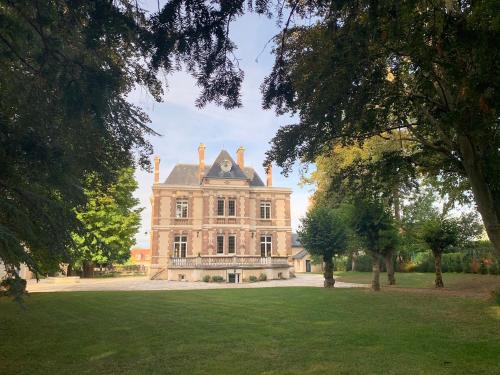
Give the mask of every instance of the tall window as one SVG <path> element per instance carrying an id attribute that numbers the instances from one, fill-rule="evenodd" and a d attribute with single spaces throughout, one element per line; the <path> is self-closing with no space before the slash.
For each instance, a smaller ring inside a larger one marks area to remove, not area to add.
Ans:
<path id="1" fill-rule="evenodd" d="M 187 236 L 175 236 L 174 241 L 174 257 L 186 257 L 187 249 Z"/>
<path id="2" fill-rule="evenodd" d="M 218 235 L 217 238 L 217 254 L 223 254 L 224 252 L 224 236 L 222 235 Z"/>
<path id="3" fill-rule="evenodd" d="M 188 201 L 185 199 L 177 199 L 176 204 L 176 218 L 187 218 L 188 216 Z"/>
<path id="4" fill-rule="evenodd" d="M 235 254 L 236 250 L 236 236 L 234 235 L 229 235 L 228 238 L 228 254 Z"/>
<path id="5" fill-rule="evenodd" d="M 260 204 L 260 217 L 263 219 L 270 219 L 271 217 L 271 202 L 269 201 L 262 201 Z"/>
<path id="6" fill-rule="evenodd" d="M 265 235 L 260 237 L 261 247 L 261 257 L 269 257 L 271 256 L 272 246 L 272 237 L 269 235 Z"/>
<path id="7" fill-rule="evenodd" d="M 220 216 L 224 216 L 225 200 L 222 198 L 221 198 L 217 200 L 217 215 Z"/>
<path id="8" fill-rule="evenodd" d="M 236 216 L 236 200 L 234 199 L 229 199 L 228 202 L 228 216 Z"/>

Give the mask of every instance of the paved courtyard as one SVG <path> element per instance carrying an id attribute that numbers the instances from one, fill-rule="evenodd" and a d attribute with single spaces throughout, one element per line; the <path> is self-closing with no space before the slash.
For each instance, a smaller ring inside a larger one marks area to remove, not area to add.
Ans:
<path id="1" fill-rule="evenodd" d="M 159 290 L 188 290 L 211 289 L 234 288 L 253 288 L 276 287 L 295 287 L 299 286 L 316 287 L 323 287 L 323 276 L 319 274 L 297 274 L 297 277 L 285 280 L 273 280 L 261 282 L 239 284 L 219 283 L 189 282 L 158 280 L 150 280 L 146 277 L 120 277 L 110 278 L 80 279 L 78 283 L 55 283 L 50 280 L 46 279 L 38 281 L 29 279 L 27 287 L 29 292 L 53 292 L 76 291 L 136 291 Z M 370 285 L 362 284 L 345 283 L 337 281 L 335 287 L 343 288 L 362 287 L 367 287 Z"/>

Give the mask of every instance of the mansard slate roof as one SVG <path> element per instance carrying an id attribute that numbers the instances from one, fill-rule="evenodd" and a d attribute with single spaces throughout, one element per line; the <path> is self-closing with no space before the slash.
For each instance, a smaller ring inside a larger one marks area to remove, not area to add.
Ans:
<path id="1" fill-rule="evenodd" d="M 213 165 L 206 165 L 204 170 L 209 172 L 205 174 L 205 177 L 219 178 L 246 179 L 250 180 L 250 186 L 265 186 L 260 177 L 254 169 L 250 167 L 244 167 L 243 172 L 240 167 L 239 167 L 224 149 L 219 155 Z M 198 176 L 198 170 L 199 166 L 196 164 L 177 164 L 167 178 L 164 183 L 168 185 L 181 185 L 194 186 L 201 185 Z M 223 172 L 220 168 L 220 162 L 225 159 L 230 160 L 232 164 L 232 169 L 228 172 Z"/>

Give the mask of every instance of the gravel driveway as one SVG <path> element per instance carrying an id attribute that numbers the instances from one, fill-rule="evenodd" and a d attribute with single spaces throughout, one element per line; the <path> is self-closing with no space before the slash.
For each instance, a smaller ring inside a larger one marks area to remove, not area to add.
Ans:
<path id="1" fill-rule="evenodd" d="M 160 290 L 189 290 L 212 289 L 235 288 L 253 288 L 276 287 L 295 287 L 299 286 L 316 287 L 323 287 L 323 276 L 319 274 L 297 274 L 296 278 L 284 280 L 273 280 L 261 282 L 240 284 L 218 283 L 192 282 L 157 280 L 151 280 L 147 277 L 118 277 L 112 278 L 82 279 L 77 283 L 65 284 L 53 283 L 46 279 L 38 281 L 32 280 L 28 280 L 27 290 L 30 292 L 53 292 L 76 291 L 137 291 Z M 370 285 L 362 284 L 345 283 L 337 281 L 335 287 L 343 288 L 362 287 L 367 287 Z"/>

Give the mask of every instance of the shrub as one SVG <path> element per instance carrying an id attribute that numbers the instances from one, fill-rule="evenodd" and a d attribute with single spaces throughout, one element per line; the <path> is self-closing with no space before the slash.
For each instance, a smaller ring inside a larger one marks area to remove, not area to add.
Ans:
<path id="1" fill-rule="evenodd" d="M 464 259 L 465 255 L 462 253 L 446 253 L 448 254 L 443 254 L 442 261 L 442 265 L 446 265 L 446 271 L 442 270 L 445 272 L 463 272 L 464 268 Z"/>
<path id="2" fill-rule="evenodd" d="M 480 264 L 476 257 L 473 257 L 471 262 L 470 265 L 470 272 L 473 273 L 478 273 L 480 269 Z"/>
<path id="3" fill-rule="evenodd" d="M 489 274 L 494 275 L 500 275 L 500 262 L 496 261 L 489 266 L 488 270 Z"/>
<path id="4" fill-rule="evenodd" d="M 416 267 L 414 269 L 415 272 L 434 272 L 435 270 L 434 258 L 430 251 L 428 252 L 419 253 L 415 256 L 414 261 L 416 263 Z"/>
<path id="5" fill-rule="evenodd" d="M 417 265 L 415 262 L 411 261 L 407 261 L 400 263 L 396 263 L 396 267 L 395 268 L 396 272 L 414 272 Z"/>
<path id="6" fill-rule="evenodd" d="M 335 257 L 334 260 L 334 271 L 347 271 L 348 264 L 347 266 L 347 264 L 349 260 L 348 257 L 343 256 L 341 257 Z"/>
<path id="7" fill-rule="evenodd" d="M 223 277 L 218 275 L 215 275 L 211 277 L 212 282 L 224 282 L 224 278 Z"/>
<path id="8" fill-rule="evenodd" d="M 250 275 L 248 279 L 249 281 L 249 282 L 253 283 L 258 281 L 257 277 L 253 275 L 251 277 Z"/>
<path id="9" fill-rule="evenodd" d="M 206 275 L 202 278 L 203 282 L 210 282 L 210 275 Z"/>
<path id="10" fill-rule="evenodd" d="M 360 272 L 371 272 L 372 270 L 372 261 L 371 256 L 367 255 L 358 255 L 355 259 L 355 271 Z M 352 268 L 352 257 L 349 257 L 348 261 L 346 263 L 346 270 L 351 272 Z"/>
<path id="11" fill-rule="evenodd" d="M 486 265 L 484 261 L 481 261 L 480 263 L 479 272 L 482 274 L 487 274 L 488 272 Z"/>
<path id="12" fill-rule="evenodd" d="M 289 278 L 295 278 L 296 277 L 295 272 L 291 271 L 289 273 Z"/>
<path id="13" fill-rule="evenodd" d="M 263 273 L 262 272 L 259 276 L 258 280 L 261 281 L 266 281 L 267 279 L 267 275 Z"/>

